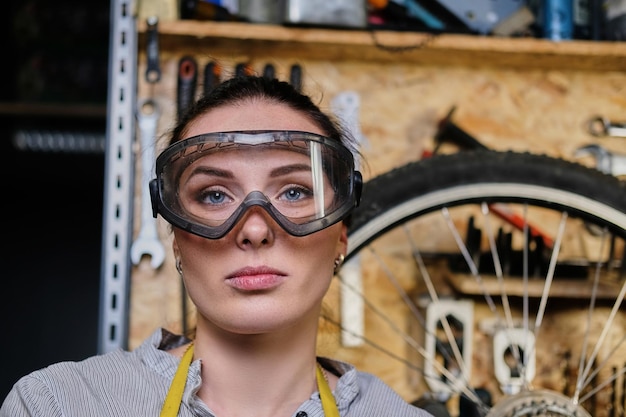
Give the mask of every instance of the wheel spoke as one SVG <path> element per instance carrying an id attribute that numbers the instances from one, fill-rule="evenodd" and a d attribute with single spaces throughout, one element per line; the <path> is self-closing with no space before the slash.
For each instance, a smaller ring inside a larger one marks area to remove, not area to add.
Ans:
<path id="1" fill-rule="evenodd" d="M 582 374 L 581 380 L 586 379 L 590 371 L 592 364 L 594 363 L 597 356 L 611 327 L 626 293 L 626 281 L 625 281 L 616 300 L 615 301 L 608 319 L 603 327 L 601 334 L 596 343 L 593 351 Z M 577 387 L 576 395 L 579 395 L 581 387 Z M 588 378 L 585 383 L 585 384 L 589 382 Z"/>
<path id="2" fill-rule="evenodd" d="M 600 275 L 602 268 L 602 263 L 600 260 L 596 263 L 596 267 L 594 273 L 593 284 L 587 316 L 586 330 L 579 363 L 578 376 L 576 383 L 576 389 L 573 396 L 574 401 L 578 401 L 581 391 L 590 381 L 595 375 L 599 371 L 600 367 L 596 367 L 597 371 L 593 373 L 593 376 L 586 380 L 585 360 L 589 343 L 589 339 L 591 331 L 593 313 L 595 306 Z M 598 259 L 602 259 L 601 258 L 607 238 L 607 231 L 606 228 L 603 230 L 601 242 L 599 249 Z M 590 358 L 588 363 L 593 363 L 594 358 Z"/>
<path id="3" fill-rule="evenodd" d="M 498 312 L 495 304 L 491 296 L 485 287 L 483 280 L 475 263 L 454 224 L 449 212 L 448 208 L 444 207 L 442 210 L 442 214 L 445 219 L 449 229 L 453 236 L 456 243 L 472 274 L 479 286 L 480 286 L 486 302 L 494 315 L 501 319 L 501 317 Z"/>
<path id="4" fill-rule="evenodd" d="M 417 352 L 426 360 L 432 361 L 431 363 L 447 380 L 451 382 L 455 392 L 462 393 L 478 404 L 482 401 L 473 391 L 468 388 L 468 381 L 459 378 L 439 363 L 430 358 L 425 349 L 413 338 L 401 329 L 397 324 L 393 322 L 385 312 L 380 309 L 373 303 L 361 292 L 352 286 L 342 281 L 340 281 L 343 286 L 359 295 L 363 299 L 365 306 L 384 322 L 411 347 Z M 385 263 L 371 247 L 370 250 L 380 264 L 388 278 L 392 282 L 407 304 L 414 315 L 425 330 L 424 318 L 411 300 L 401 287 Z M 409 367 L 409 362 L 390 352 L 376 343 L 366 338 L 362 335 L 353 334 L 353 336 L 361 338 L 370 345 L 388 356 L 401 361 Z M 325 316 L 325 319 L 341 328 L 341 324 L 330 318 Z M 415 370 L 422 371 L 424 370 L 411 364 L 410 367 Z M 347 330 L 343 327 L 343 331 Z"/>
<path id="5" fill-rule="evenodd" d="M 389 368 L 390 385 L 398 383 L 404 393 L 429 394 L 454 407 L 453 397 L 437 396 L 447 383 L 451 392 L 474 403 L 483 417 L 529 417 L 537 414 L 558 417 L 609 417 L 605 410 L 619 406 L 626 367 L 626 338 L 622 330 L 626 324 L 623 303 L 626 293 L 626 183 L 578 164 L 539 155 L 490 152 L 466 152 L 411 163 L 364 183 L 364 200 L 354 214 L 349 231 L 348 259 L 361 252 L 368 255 L 359 258 L 365 286 L 384 284 L 381 289 L 362 288 L 373 300 L 364 301 L 367 328 L 361 336 L 366 343 L 415 369 L 424 361 L 420 377 L 401 378 L 401 369 Z M 370 328 L 372 318 L 387 325 Z M 396 336 L 409 350 L 389 338 Z M 481 388 L 494 397 L 482 397 Z"/>
<path id="6" fill-rule="evenodd" d="M 543 319 L 552 283 L 553 282 L 555 269 L 565 228 L 566 222 L 568 216 L 566 212 L 563 212 L 561 218 L 551 258 L 548 271 L 545 280 L 544 289 L 541 297 L 540 304 L 536 317 L 534 329 L 535 335 L 537 334 L 541 326 Z"/>
<path id="7" fill-rule="evenodd" d="M 604 388 L 614 381 L 618 380 L 621 375 L 626 375 L 626 366 L 620 370 L 615 372 L 612 376 L 604 381 L 589 392 L 584 396 L 580 398 L 579 403 L 583 403 L 590 398 L 595 395 L 599 392 Z"/>
<path id="8" fill-rule="evenodd" d="M 511 351 L 515 362 L 515 367 L 522 377 L 525 384 L 526 378 L 526 368 L 527 358 L 522 359 L 520 356 L 519 348 L 514 347 L 513 338 L 511 332 L 514 327 L 513 319 L 508 297 L 505 288 L 502 267 L 499 256 L 490 219 L 490 212 L 489 207 L 485 202 L 481 202 L 481 207 L 490 251 L 494 266 L 494 271 L 499 286 L 502 305 L 504 310 L 506 321 L 505 331 L 507 336 L 508 343 L 512 347 Z M 522 224 L 527 225 L 526 219 L 524 216 Z M 523 345 L 526 346 L 526 340 Z"/>
<path id="9" fill-rule="evenodd" d="M 411 237 L 407 228 L 403 227 L 406 236 L 410 246 L 413 259 L 417 265 L 421 275 L 422 279 L 426 286 L 430 297 L 433 303 L 439 303 L 439 297 L 434 287 L 432 280 L 419 250 Z M 469 386 L 469 371 L 466 362 L 461 353 L 447 317 L 443 315 L 441 322 L 447 339 L 453 351 L 455 361 L 461 368 L 461 374 L 463 377 L 463 383 L 467 386 Z M 411 310 L 415 310 L 414 314 L 418 314 L 412 301 L 408 300 L 412 307 Z M 444 349 L 440 349 L 445 356 L 448 352 Z M 439 341 L 436 337 L 435 340 Z"/>
<path id="10" fill-rule="evenodd" d="M 582 389 L 589 384 L 604 367 L 609 364 L 609 361 L 617 351 L 621 345 L 625 343 L 626 339 L 626 333 L 621 339 L 613 348 L 607 355 L 603 362 L 597 366 L 593 372 L 586 378 L 585 382 L 581 384 L 581 388 L 577 388 L 574 396 L 574 400 L 582 403 L 588 399 L 594 394 L 598 392 L 597 388 L 591 392 L 582 397 L 578 401 L 578 397 Z M 626 366 L 620 370 L 622 371 L 617 371 L 610 377 L 605 379 L 599 386 L 604 387 L 617 379 L 620 373 L 624 373 L 626 370 Z"/>

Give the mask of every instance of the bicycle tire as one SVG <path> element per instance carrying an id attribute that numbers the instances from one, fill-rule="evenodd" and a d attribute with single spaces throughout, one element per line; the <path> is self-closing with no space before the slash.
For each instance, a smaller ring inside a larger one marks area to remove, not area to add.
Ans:
<path id="1" fill-rule="evenodd" d="M 453 201 L 514 201 L 523 199 L 544 205 L 551 205 L 572 209 L 575 213 L 611 227 L 616 233 L 623 235 L 626 228 L 626 182 L 601 172 L 573 162 L 539 154 L 479 150 L 439 156 L 406 164 L 374 178 L 364 184 L 362 202 L 352 214 L 349 232 L 350 242 L 347 259 L 357 252 L 370 241 L 391 228 L 409 219 L 440 208 Z M 554 201 L 542 191 L 565 193 L 565 197 L 580 201 L 576 206 L 564 200 Z M 521 195 L 510 195 L 509 186 L 517 185 L 531 186 Z M 439 195 L 451 191 L 455 195 Z"/>
<path id="2" fill-rule="evenodd" d="M 438 156 L 410 163 L 392 170 L 364 183 L 362 202 L 352 214 L 348 234 L 348 252 L 346 260 L 354 258 L 379 238 L 413 220 L 448 207 L 476 204 L 522 203 L 567 213 L 572 218 L 577 218 L 606 230 L 623 241 L 626 236 L 626 183 L 614 177 L 576 163 L 544 155 L 525 153 L 478 150 Z M 491 412 L 497 412 L 498 417 L 535 415 L 539 408 L 549 403 L 556 408 L 551 416 L 585 416 L 586 411 L 576 405 L 579 393 L 573 399 L 551 391 L 537 390 L 506 396 L 493 408 L 477 403 L 483 415 L 492 416 Z M 619 279 L 624 280 L 624 263 L 622 257 L 620 266 L 622 273 Z M 623 315 L 623 308 L 617 312 Z M 618 303 L 613 309 L 619 309 Z"/>

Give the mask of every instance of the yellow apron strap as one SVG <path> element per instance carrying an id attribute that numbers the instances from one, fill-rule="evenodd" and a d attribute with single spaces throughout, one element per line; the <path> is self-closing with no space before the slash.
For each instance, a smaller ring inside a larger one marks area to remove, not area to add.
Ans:
<path id="1" fill-rule="evenodd" d="M 318 364 L 316 373 L 317 379 L 318 389 L 320 393 L 321 401 L 325 417 L 340 417 L 336 403 L 333 395 L 328 383 L 325 378 L 322 370 L 321 365 Z"/>
<path id="2" fill-rule="evenodd" d="M 193 343 L 191 343 L 184 353 L 170 387 L 160 414 L 160 417 L 177 417 L 182 399 L 184 390 L 186 383 L 189 367 L 192 361 L 193 355 Z"/>
<path id="3" fill-rule="evenodd" d="M 159 417 L 177 417 L 188 375 L 188 370 L 193 358 L 193 343 L 188 347 L 183 356 L 171 384 L 162 409 Z M 325 417 L 340 417 L 332 392 L 324 376 L 321 366 L 318 364 L 316 372 L 316 377 L 322 405 Z"/>

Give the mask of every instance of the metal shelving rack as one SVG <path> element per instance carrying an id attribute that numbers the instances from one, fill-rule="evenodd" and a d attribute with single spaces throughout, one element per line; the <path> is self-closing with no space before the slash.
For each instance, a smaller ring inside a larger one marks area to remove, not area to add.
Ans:
<path id="1" fill-rule="evenodd" d="M 132 149 L 135 125 L 134 111 L 137 93 L 137 34 L 132 0 L 111 0 L 111 27 L 109 49 L 109 82 L 107 102 L 107 122 L 105 156 L 105 171 L 100 303 L 98 348 L 99 354 L 120 348 L 127 348 L 128 342 L 129 305 L 131 264 L 129 252 L 132 236 L 133 224 L 134 158 Z"/>

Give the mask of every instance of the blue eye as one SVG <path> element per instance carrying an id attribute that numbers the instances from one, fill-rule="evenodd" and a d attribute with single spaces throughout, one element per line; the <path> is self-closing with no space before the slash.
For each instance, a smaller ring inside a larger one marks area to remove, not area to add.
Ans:
<path id="1" fill-rule="evenodd" d="M 226 194 L 222 192 L 218 191 L 209 191 L 204 193 L 200 196 L 200 200 L 205 203 L 210 204 L 223 204 L 226 199 Z"/>
<path id="2" fill-rule="evenodd" d="M 289 202 L 304 202 L 311 198 L 313 195 L 309 188 L 302 186 L 292 186 L 285 190 L 282 194 L 281 198 Z"/>
<path id="3" fill-rule="evenodd" d="M 284 194 L 286 199 L 291 201 L 295 201 L 299 199 L 302 195 L 302 191 L 299 189 L 291 188 L 293 189 L 290 189 Z"/>

